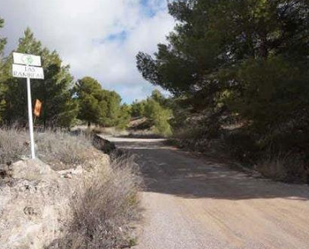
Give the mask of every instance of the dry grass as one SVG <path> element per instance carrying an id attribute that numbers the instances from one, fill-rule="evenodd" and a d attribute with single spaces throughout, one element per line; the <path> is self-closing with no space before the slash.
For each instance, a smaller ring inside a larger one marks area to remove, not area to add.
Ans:
<path id="1" fill-rule="evenodd" d="M 118 127 L 95 127 L 92 129 L 92 133 L 93 132 L 97 134 L 102 134 L 114 136 L 124 136 L 128 135 L 128 131 L 119 129 L 116 128 Z"/>
<path id="2" fill-rule="evenodd" d="M 258 163 L 255 167 L 257 171 L 258 171 L 266 177 L 271 178 L 275 180 L 288 182 L 301 183 L 307 183 L 309 178 L 309 171 L 306 167 L 304 161 L 297 157 L 286 156 L 282 155 L 277 155 L 279 156 L 274 156 L 264 160 Z"/>
<path id="3" fill-rule="evenodd" d="M 38 157 L 43 161 L 49 164 L 53 169 L 57 170 L 61 170 L 71 168 L 84 163 L 91 158 L 92 154 L 91 153 L 94 149 L 92 145 L 92 138 L 81 133 L 78 135 L 73 136 L 67 133 L 61 132 L 46 132 L 42 133 L 36 133 L 36 143 L 38 150 Z"/>
<path id="4" fill-rule="evenodd" d="M 46 248 L 61 249 L 97 249 L 102 248 L 106 249 L 117 248 L 121 248 L 135 244 L 135 237 L 132 233 L 132 226 L 139 218 L 140 211 L 138 193 L 141 183 L 137 167 L 132 158 L 128 157 L 114 160 L 109 166 L 104 155 L 92 146 L 92 139 L 84 135 L 72 136 L 70 134 L 59 132 L 46 132 L 35 134 L 35 138 L 38 149 L 38 155 L 41 160 L 49 164 L 55 169 L 61 169 L 70 168 L 77 164 L 82 164 L 84 168 L 89 166 L 93 169 L 86 172 L 87 173 L 76 181 L 72 180 L 72 192 L 74 193 L 71 200 L 72 216 L 62 218 L 69 221 L 64 224 L 69 224 L 62 228 L 64 237 L 55 241 Z M 13 129 L 14 130 L 0 130 L 0 163 L 13 162 L 29 154 L 28 133 L 25 131 Z"/>
<path id="5" fill-rule="evenodd" d="M 27 143 L 28 141 L 28 137 L 27 133 L 16 129 L 0 129 L 0 164 L 4 164 L 14 162 L 18 160 L 22 157 L 29 154 L 29 151 Z"/>
<path id="6" fill-rule="evenodd" d="M 91 156 L 90 150 L 94 150 L 92 143 L 92 139 L 88 136 L 81 134 L 74 136 L 64 132 L 58 131 L 54 132 L 50 131 L 40 133 L 36 133 L 35 136 L 37 155 L 40 159 L 51 166 L 55 170 L 61 170 L 75 167 L 77 165 L 82 164 L 88 160 Z M 24 157 L 29 157 L 30 152 L 29 147 L 29 136 L 27 131 L 15 129 L 0 129 L 0 164 L 14 162 Z"/>
<path id="7" fill-rule="evenodd" d="M 66 233 L 65 238 L 57 241 L 48 248 L 69 249 L 102 249 L 131 247 L 135 242 L 135 237 L 129 233 L 133 230 L 129 227 L 139 219 L 139 205 L 138 192 L 141 180 L 138 176 L 136 166 L 131 158 L 126 158 L 114 162 L 111 169 L 107 171 L 102 170 L 98 172 L 82 184 L 72 199 L 71 205 L 74 209 L 73 216 L 73 220 Z"/>

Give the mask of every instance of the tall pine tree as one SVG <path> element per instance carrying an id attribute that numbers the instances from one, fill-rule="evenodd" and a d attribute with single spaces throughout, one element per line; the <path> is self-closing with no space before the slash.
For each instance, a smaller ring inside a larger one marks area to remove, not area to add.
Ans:
<path id="1" fill-rule="evenodd" d="M 293 123 L 302 123 L 302 131 L 309 123 L 308 69 L 309 65 L 308 57 L 309 53 L 309 3 L 305 0 L 296 1 L 292 0 L 263 1 L 249 0 L 234 1 L 226 0 L 177 0 L 168 5 L 170 13 L 178 22 L 174 30 L 168 37 L 168 44 L 159 44 L 157 53 L 153 57 L 145 53 L 138 53 L 137 58 L 137 65 L 144 78 L 154 84 L 159 85 L 177 95 L 184 96 L 189 99 L 188 104 L 193 106 L 195 111 L 204 112 L 211 118 L 211 122 L 222 121 L 224 117 L 231 114 L 240 115 L 247 123 L 255 126 L 262 130 L 267 127 L 277 128 L 285 124 L 288 117 Z"/>

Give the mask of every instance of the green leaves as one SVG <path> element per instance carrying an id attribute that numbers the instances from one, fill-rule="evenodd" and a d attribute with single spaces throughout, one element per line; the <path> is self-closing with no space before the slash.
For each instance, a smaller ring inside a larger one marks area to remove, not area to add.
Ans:
<path id="1" fill-rule="evenodd" d="M 241 78 L 243 74 L 238 72 L 246 61 L 253 62 L 279 55 L 282 61 L 303 61 L 306 65 L 305 58 L 308 54 L 309 48 L 308 32 L 309 16 L 309 4 L 305 1 L 257 1 L 251 0 L 233 1 L 227 0 L 211 1 L 194 0 L 196 1 L 174 1 L 169 6 L 170 12 L 178 22 L 174 30 L 168 37 L 168 45 L 158 44 L 158 50 L 153 57 L 144 53 L 139 53 L 137 57 L 137 66 L 146 80 L 154 84 L 159 85 L 177 95 L 187 96 L 192 99 L 192 104 L 200 109 L 203 102 L 205 107 L 217 108 L 220 97 L 224 92 L 232 90 L 234 91 L 242 89 L 242 84 L 246 84 L 247 79 Z M 265 76 L 261 84 L 265 84 L 269 80 Z M 196 101 L 200 96 L 204 96 L 201 101 Z"/>
<path id="2" fill-rule="evenodd" d="M 229 107 L 235 112 L 239 113 L 245 119 L 253 121 L 253 124 L 261 130 L 267 126 L 271 126 L 287 120 L 296 118 L 296 112 L 298 108 L 308 108 L 308 101 L 304 101 L 309 89 L 308 85 L 303 80 L 309 75 L 296 66 L 288 62 L 280 56 L 266 58 L 265 59 L 253 60 L 252 59 L 245 62 L 240 66 L 236 77 L 241 84 L 239 91 L 234 91 L 226 100 Z"/>
<path id="3" fill-rule="evenodd" d="M 172 135 L 172 131 L 170 121 L 173 116 L 172 110 L 168 106 L 168 100 L 164 98 L 164 96 L 158 90 L 154 90 L 151 96 L 145 100 L 139 102 L 135 101 L 131 106 L 131 112 L 133 117 L 146 117 L 150 125 L 155 133 L 165 136 L 169 136 Z"/>
<path id="4" fill-rule="evenodd" d="M 140 52 L 137 57 L 137 67 L 145 79 L 154 84 L 162 87 L 175 95 L 178 105 L 174 112 L 173 126 L 180 128 L 190 113 L 201 119 L 209 136 L 213 129 L 215 135 L 227 125 L 233 124 L 262 137 L 269 137 L 264 144 L 274 146 L 276 141 L 279 149 L 286 137 L 294 137 L 294 134 L 301 134 L 293 142 L 294 147 L 299 147 L 298 142 L 300 137 L 307 141 L 309 136 L 309 59 L 309 2 L 305 0 L 296 1 L 292 0 L 285 1 L 281 0 L 271 1 L 241 0 L 237 1 L 225 0 L 176 0 L 169 4 L 170 14 L 176 19 L 177 23 L 174 29 L 169 35 L 167 44 L 158 44 L 158 50 L 153 56 Z M 308 143 L 302 143 L 303 148 L 308 147 Z M 155 105 L 152 110 L 157 111 Z M 181 107 L 179 103 L 186 105 Z"/>
<path id="5" fill-rule="evenodd" d="M 99 124 L 102 116 L 106 116 L 107 106 L 103 102 L 101 84 L 94 79 L 90 77 L 86 77 L 78 81 L 75 88 L 77 99 L 79 105 L 79 109 L 78 118 L 88 122 L 88 124 L 92 123 Z"/>

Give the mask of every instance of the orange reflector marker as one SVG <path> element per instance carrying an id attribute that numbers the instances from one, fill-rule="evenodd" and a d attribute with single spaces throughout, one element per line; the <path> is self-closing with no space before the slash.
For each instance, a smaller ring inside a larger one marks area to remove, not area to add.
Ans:
<path id="1" fill-rule="evenodd" d="M 37 117 L 39 117 L 41 113 L 42 106 L 42 102 L 40 100 L 36 99 L 34 110 L 34 115 Z"/>

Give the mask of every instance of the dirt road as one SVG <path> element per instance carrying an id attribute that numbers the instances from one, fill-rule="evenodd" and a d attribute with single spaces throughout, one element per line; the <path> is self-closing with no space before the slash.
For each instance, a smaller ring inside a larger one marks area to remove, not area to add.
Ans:
<path id="1" fill-rule="evenodd" d="M 137 155 L 136 159 L 140 166 L 146 182 L 146 190 L 142 193 L 145 212 L 145 225 L 136 249 L 224 249 L 245 248 L 256 249 L 269 248 L 284 249 L 309 249 L 309 186 L 290 185 L 252 177 L 240 172 L 231 170 L 225 165 L 210 159 L 199 159 L 171 148 L 165 148 L 162 143 L 152 140 L 123 139 L 113 139 L 119 147 L 124 148 Z"/>

